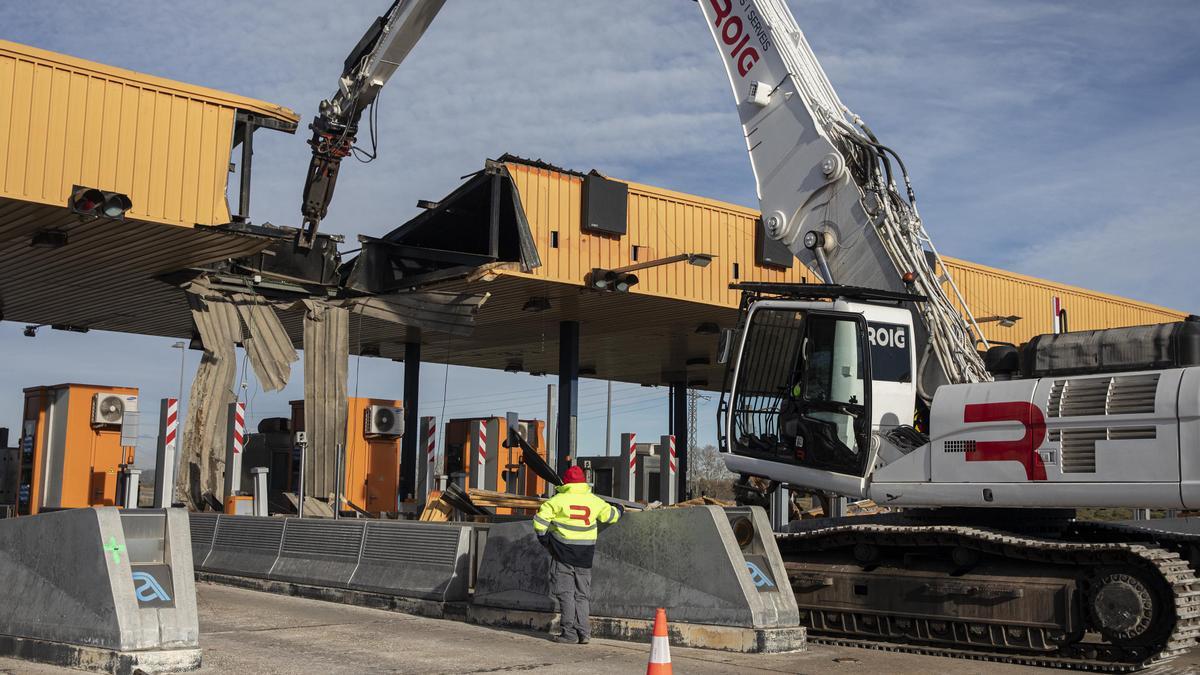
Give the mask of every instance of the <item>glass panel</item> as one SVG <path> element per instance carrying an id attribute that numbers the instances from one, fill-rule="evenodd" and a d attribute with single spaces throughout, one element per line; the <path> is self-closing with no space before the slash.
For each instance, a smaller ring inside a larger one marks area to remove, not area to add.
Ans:
<path id="1" fill-rule="evenodd" d="M 734 453 L 797 464 L 815 469 L 860 475 L 865 467 L 865 455 L 858 450 L 866 435 L 868 422 L 862 328 L 856 319 L 778 309 L 764 309 L 754 313 L 749 325 L 735 385 L 731 447 Z"/>

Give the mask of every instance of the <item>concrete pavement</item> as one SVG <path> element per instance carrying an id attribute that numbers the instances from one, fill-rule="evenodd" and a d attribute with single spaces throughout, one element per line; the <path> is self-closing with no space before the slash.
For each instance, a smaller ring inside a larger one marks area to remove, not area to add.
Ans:
<path id="1" fill-rule="evenodd" d="M 639 673 L 645 670 L 650 646 L 602 639 L 585 646 L 554 644 L 541 635 L 492 629 L 474 625 L 201 583 L 197 587 L 204 664 L 201 673 L 365 673 L 374 672 L 431 674 L 492 673 L 551 673 L 558 675 L 605 673 Z M 806 652 L 770 655 L 749 655 L 677 648 L 672 651 L 675 672 L 684 675 L 763 673 L 858 675 L 881 673 L 912 675 L 936 672 L 940 675 L 1031 675 L 1060 672 L 1036 668 L 814 645 Z M 0 673 L 37 675 L 76 672 L 8 659 L 0 659 Z M 1198 672 L 1200 659 L 1193 655 L 1172 664 L 1174 673 Z"/>

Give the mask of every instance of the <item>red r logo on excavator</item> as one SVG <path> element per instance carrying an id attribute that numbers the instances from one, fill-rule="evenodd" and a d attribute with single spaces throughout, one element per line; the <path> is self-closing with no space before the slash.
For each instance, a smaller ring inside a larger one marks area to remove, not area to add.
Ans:
<path id="1" fill-rule="evenodd" d="M 1025 402 L 1004 402 L 966 405 L 964 409 L 964 423 L 1012 421 L 1021 423 L 1026 429 L 1023 438 L 1010 441 L 977 441 L 974 450 L 967 451 L 965 459 L 969 461 L 1018 461 L 1025 467 L 1027 479 L 1032 481 L 1047 480 L 1045 466 L 1037 450 L 1045 440 L 1046 430 L 1044 415 L 1038 406 Z"/>

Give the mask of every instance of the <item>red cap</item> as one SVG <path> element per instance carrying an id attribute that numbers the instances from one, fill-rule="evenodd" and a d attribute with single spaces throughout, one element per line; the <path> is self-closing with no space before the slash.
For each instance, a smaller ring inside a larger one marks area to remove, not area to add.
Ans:
<path id="1" fill-rule="evenodd" d="M 584 471 L 578 466 L 573 465 L 568 468 L 563 475 L 563 479 L 565 484 L 576 483 L 585 483 L 586 481 Z"/>

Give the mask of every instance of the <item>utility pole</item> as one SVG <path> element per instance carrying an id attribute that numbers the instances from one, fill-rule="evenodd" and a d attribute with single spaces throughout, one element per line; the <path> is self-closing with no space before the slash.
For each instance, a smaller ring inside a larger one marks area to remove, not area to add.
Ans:
<path id="1" fill-rule="evenodd" d="M 697 447 L 698 427 L 698 408 L 699 394 L 697 390 L 693 389 L 687 389 L 688 403 L 688 431 L 687 442 L 689 451 L 693 450 Z"/>
<path id="2" fill-rule="evenodd" d="M 612 418 L 611 414 L 612 408 L 612 383 L 610 379 L 607 383 L 607 400 L 606 409 L 605 456 L 611 455 L 611 424 Z"/>

